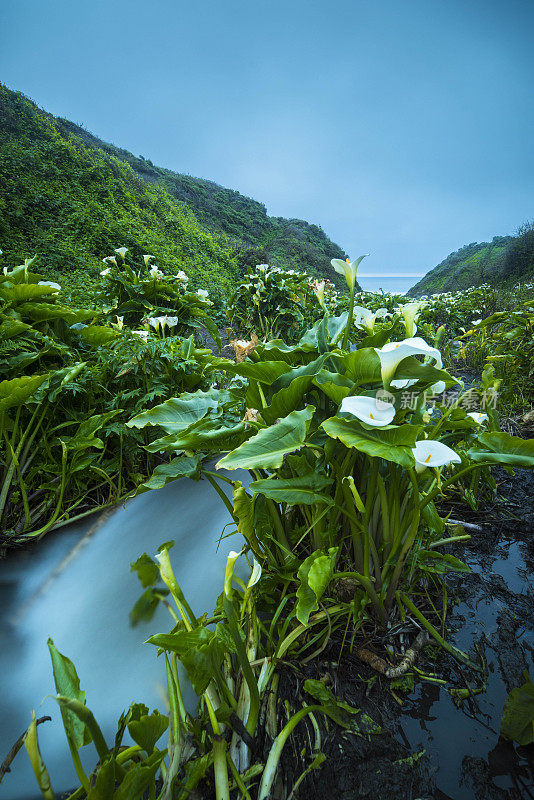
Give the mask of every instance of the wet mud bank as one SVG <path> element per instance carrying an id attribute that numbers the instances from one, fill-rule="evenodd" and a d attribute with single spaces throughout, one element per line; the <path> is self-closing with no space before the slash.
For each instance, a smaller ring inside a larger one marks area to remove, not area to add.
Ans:
<path id="1" fill-rule="evenodd" d="M 449 614 L 446 623 L 449 641 L 484 666 L 480 674 L 472 672 L 429 642 L 422 651 L 416 665 L 423 673 L 436 675 L 443 684 L 417 679 L 412 687 L 410 678 L 392 684 L 350 652 L 348 637 L 342 649 L 342 634 L 332 637 L 326 652 L 301 670 L 287 669 L 281 681 L 280 697 L 294 702 L 299 695 L 308 702 L 302 686 L 306 678 L 320 679 L 333 689 L 337 696 L 369 717 L 357 734 L 320 721 L 322 739 L 320 748 L 327 758 L 320 770 L 311 770 L 300 786 L 299 796 L 312 800 L 368 798 L 375 800 L 473 800 L 520 800 L 534 797 L 534 745 L 521 748 L 499 737 L 502 709 L 508 692 L 523 683 L 523 670 L 532 668 L 534 652 L 534 474 L 525 470 L 516 470 L 514 475 L 495 470 L 501 502 L 474 511 L 461 507 L 462 520 L 479 526 L 468 543 L 455 547 L 454 554 L 470 566 L 472 572 L 451 574 L 447 580 Z M 290 787 L 309 763 L 301 761 L 302 748 L 314 741 L 311 727 L 302 726 L 284 755 L 286 787 Z"/>

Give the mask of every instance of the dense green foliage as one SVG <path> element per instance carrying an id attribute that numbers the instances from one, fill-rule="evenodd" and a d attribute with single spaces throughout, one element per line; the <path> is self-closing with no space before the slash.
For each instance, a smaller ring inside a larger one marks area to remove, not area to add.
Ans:
<path id="1" fill-rule="evenodd" d="M 95 301 L 89 309 L 77 309 L 63 300 L 60 286 L 31 271 L 31 261 L 0 274 L 0 448 L 0 518 L 4 548 L 47 532 L 51 527 L 125 497 L 150 475 L 159 460 L 141 450 L 147 439 L 124 423 L 145 405 L 170 397 L 177 387 L 191 391 L 206 385 L 198 359 L 208 352 L 195 346 L 194 336 L 201 325 L 212 327 L 210 302 L 201 295 L 185 290 L 186 276 L 165 276 L 154 267 L 145 266 L 146 275 L 133 271 L 118 253 L 100 279 L 100 290 L 112 304 L 100 309 Z M 112 287 L 119 284 L 123 302 Z"/>

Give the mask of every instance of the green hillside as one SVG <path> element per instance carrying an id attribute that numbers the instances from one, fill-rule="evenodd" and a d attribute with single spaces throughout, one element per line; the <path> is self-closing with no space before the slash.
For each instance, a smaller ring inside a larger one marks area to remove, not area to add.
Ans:
<path id="1" fill-rule="evenodd" d="M 496 236 L 489 242 L 469 244 L 452 253 L 409 290 L 410 295 L 430 294 L 437 292 L 455 291 L 483 284 L 499 285 L 526 281 L 534 279 L 534 231 L 532 225 L 527 223 L 520 230 L 517 236 Z"/>
<path id="2" fill-rule="evenodd" d="M 119 245 L 128 247 L 137 260 L 145 251 L 154 254 L 162 266 L 185 269 L 196 285 L 210 286 L 215 295 L 231 288 L 247 266 L 266 261 L 333 278 L 330 258 L 344 258 L 343 250 L 329 240 L 319 227 L 303 221 L 269 217 L 263 204 L 208 181 L 197 179 L 154 166 L 151 162 L 106 143 L 71 122 L 48 114 L 22 95 L 0 85 L 0 246 L 11 266 L 34 252 L 39 254 L 39 270 L 52 274 L 79 269 L 95 274 L 101 267 L 101 259 Z"/>

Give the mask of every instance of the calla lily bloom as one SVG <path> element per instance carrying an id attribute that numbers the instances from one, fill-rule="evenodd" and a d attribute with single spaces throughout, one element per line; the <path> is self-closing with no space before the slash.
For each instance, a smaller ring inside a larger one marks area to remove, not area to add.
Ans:
<path id="1" fill-rule="evenodd" d="M 452 463 L 461 463 L 461 459 L 459 455 L 446 445 L 441 442 L 429 439 L 427 440 L 418 441 L 412 451 L 416 462 L 416 466 L 419 471 L 427 467 L 440 467 Z"/>
<path id="2" fill-rule="evenodd" d="M 152 259 L 154 259 L 154 256 L 150 254 L 144 254 L 143 257 L 145 265 L 145 266 L 148 265 L 149 261 Z"/>
<path id="3" fill-rule="evenodd" d="M 60 291 L 62 287 L 58 283 L 50 281 L 40 281 L 39 280 L 38 285 L 45 286 L 47 286 L 56 290 L 56 291 Z"/>
<path id="4" fill-rule="evenodd" d="M 147 342 L 149 333 L 147 330 L 132 330 L 132 334 L 134 334 L 138 336 L 144 340 L 146 342 Z"/>
<path id="5" fill-rule="evenodd" d="M 208 291 L 203 289 L 199 289 L 198 291 L 197 289 L 197 295 L 202 298 L 205 299 L 207 299 L 209 295 L 209 293 Z"/>
<path id="6" fill-rule="evenodd" d="M 359 306 L 354 306 L 354 324 L 359 328 L 364 327 L 369 333 L 373 333 L 376 315 L 366 308 Z"/>
<path id="7" fill-rule="evenodd" d="M 375 427 L 382 427 L 391 423 L 395 416 L 395 409 L 393 405 L 385 403 L 383 401 L 377 402 L 376 398 L 361 396 L 344 397 L 340 408 L 341 412 L 349 413 L 368 425 Z"/>
<path id="8" fill-rule="evenodd" d="M 112 265 L 117 266 L 117 264 L 115 256 L 108 256 L 103 259 L 102 258 L 102 263 L 109 265 L 114 264 Z"/>
<path id="9" fill-rule="evenodd" d="M 227 558 L 227 562 L 226 566 L 224 584 L 224 592 L 227 598 L 231 598 L 233 591 L 232 582 L 236 559 L 241 555 L 241 551 L 238 552 L 231 550 Z"/>
<path id="10" fill-rule="evenodd" d="M 418 318 L 419 312 L 426 304 L 423 302 L 414 302 L 403 305 L 400 309 L 401 313 L 404 319 L 407 337 L 412 337 L 416 331 L 415 321 Z"/>
<path id="11" fill-rule="evenodd" d="M 116 248 L 115 251 L 121 258 L 123 262 L 125 260 L 125 256 L 128 251 L 128 248 L 124 247 Z"/>
<path id="12" fill-rule="evenodd" d="M 430 346 L 420 337 L 406 339 L 400 342 L 390 342 L 386 344 L 380 349 L 375 348 L 380 359 L 381 365 L 382 378 L 385 388 L 389 388 L 392 379 L 400 362 L 409 356 L 419 355 L 423 355 L 434 359 L 438 368 L 441 368 L 442 364 L 441 354 L 439 350 Z"/>
<path id="13" fill-rule="evenodd" d="M 152 265 L 149 271 L 149 274 L 152 278 L 156 279 L 160 279 L 163 277 L 163 273 L 160 271 L 156 265 Z"/>
<path id="14" fill-rule="evenodd" d="M 364 254 L 351 263 L 348 258 L 344 261 L 340 259 L 332 259 L 331 264 L 338 274 L 344 275 L 348 287 L 351 292 L 354 288 L 356 281 L 357 270 L 361 262 L 368 254 Z"/>
<path id="15" fill-rule="evenodd" d="M 262 568 L 258 561 L 254 557 L 252 572 L 249 580 L 247 585 L 247 589 L 253 588 L 252 587 L 257 584 L 261 577 L 262 573 Z"/>
<path id="16" fill-rule="evenodd" d="M 104 276 L 108 275 L 111 271 L 111 267 L 107 267 L 107 268 L 103 270 L 100 272 L 100 276 Z"/>
<path id="17" fill-rule="evenodd" d="M 435 395 L 438 395 L 443 394 L 446 388 L 446 383 L 443 381 L 438 381 L 438 382 L 432 385 L 431 388 L 431 393 Z"/>
<path id="18" fill-rule="evenodd" d="M 177 280 L 182 281 L 180 282 L 186 283 L 190 280 L 186 273 L 182 270 L 180 270 L 175 276 Z"/>
<path id="19" fill-rule="evenodd" d="M 478 412 L 468 412 L 466 416 L 471 417 L 477 424 L 481 425 L 488 420 L 488 416 L 486 413 Z"/>
<path id="20" fill-rule="evenodd" d="M 417 379 L 395 379 L 390 382 L 390 385 L 392 388 L 403 389 L 407 388 L 417 383 Z"/>
<path id="21" fill-rule="evenodd" d="M 324 308 L 324 300 L 325 280 L 320 281 L 316 280 L 311 282 L 311 287 L 321 307 Z"/>

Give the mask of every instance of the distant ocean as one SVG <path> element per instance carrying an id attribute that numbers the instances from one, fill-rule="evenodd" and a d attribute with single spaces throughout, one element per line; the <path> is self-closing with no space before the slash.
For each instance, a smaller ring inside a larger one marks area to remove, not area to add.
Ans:
<path id="1" fill-rule="evenodd" d="M 358 276 L 358 282 L 363 290 L 371 292 L 380 292 L 381 288 L 384 292 L 397 293 L 404 293 L 407 291 L 423 277 L 423 275 L 410 275 L 406 277 L 402 275 L 397 276 L 390 274 L 369 277 L 364 274 Z"/>

